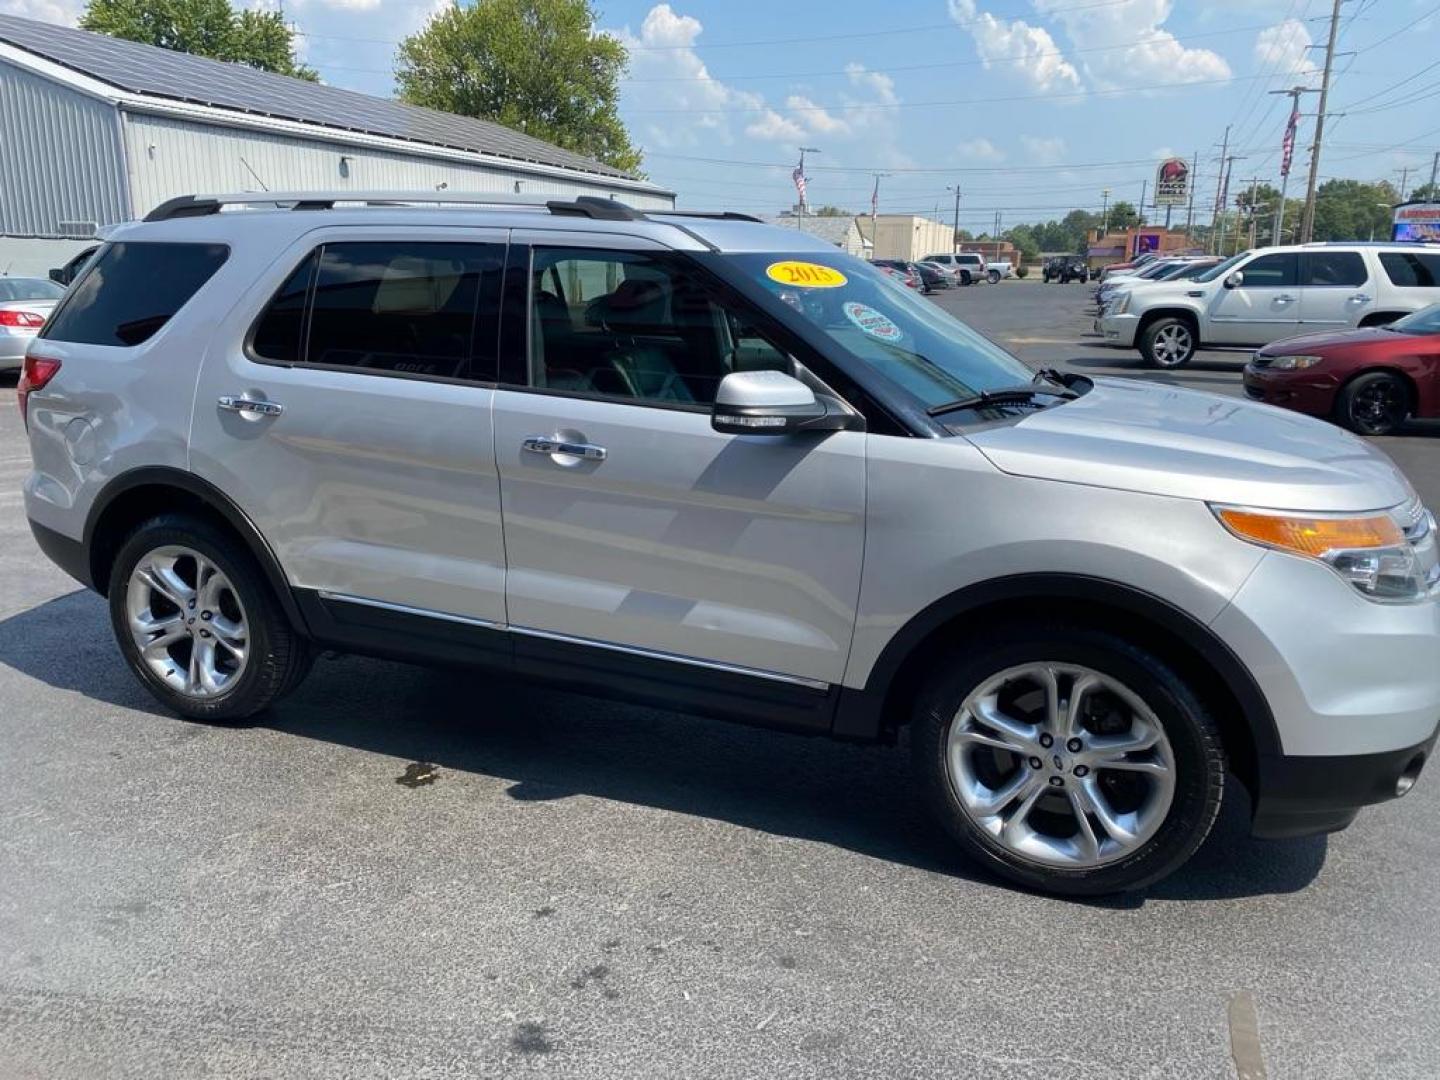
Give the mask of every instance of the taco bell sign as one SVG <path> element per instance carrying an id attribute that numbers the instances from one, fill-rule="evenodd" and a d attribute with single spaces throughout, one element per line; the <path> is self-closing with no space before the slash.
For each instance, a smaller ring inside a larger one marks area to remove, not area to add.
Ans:
<path id="1" fill-rule="evenodd" d="M 1181 158 L 1169 158 L 1159 164 L 1156 175 L 1154 204 L 1158 206 L 1173 206 L 1185 204 L 1189 200 L 1190 168 L 1189 163 Z"/>

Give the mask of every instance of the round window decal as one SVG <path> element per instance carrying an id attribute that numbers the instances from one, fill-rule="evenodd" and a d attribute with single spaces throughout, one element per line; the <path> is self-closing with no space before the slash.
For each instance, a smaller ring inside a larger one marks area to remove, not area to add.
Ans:
<path id="1" fill-rule="evenodd" d="M 851 323 L 863 332 L 882 341 L 893 342 L 900 340 L 903 334 L 900 328 L 884 314 L 862 303 L 852 301 L 844 304 L 842 309 L 845 316 Z"/>
<path id="2" fill-rule="evenodd" d="M 835 288 L 844 286 L 849 282 L 844 274 L 830 267 L 813 263 L 797 261 L 781 261 L 769 265 L 766 269 L 766 275 L 772 280 L 781 284 L 809 288 Z"/>

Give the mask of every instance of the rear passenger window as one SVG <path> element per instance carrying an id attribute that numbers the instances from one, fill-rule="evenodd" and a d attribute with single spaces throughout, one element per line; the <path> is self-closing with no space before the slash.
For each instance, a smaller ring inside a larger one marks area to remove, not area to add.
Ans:
<path id="1" fill-rule="evenodd" d="M 1302 262 L 1303 270 L 1302 284 L 1309 286 L 1328 286 L 1353 287 L 1365 284 L 1368 278 L 1368 273 L 1361 255 L 1357 252 L 1335 251 L 1319 251 L 1304 254 Z M 1248 284 L 1249 273 L 1247 269 L 1246 275 Z"/>
<path id="2" fill-rule="evenodd" d="M 57 341 L 114 346 L 140 345 L 158 331 L 204 284 L 226 260 L 229 248 L 221 244 L 124 242 L 104 246 L 48 322 L 40 336 Z"/>
<path id="3" fill-rule="evenodd" d="M 503 244 L 400 242 L 329 243 L 295 269 L 256 323 L 250 346 L 252 355 L 259 360 L 435 378 L 489 380 L 494 378 L 499 293 L 504 256 Z"/>
<path id="4" fill-rule="evenodd" d="M 1379 257 L 1382 267 L 1392 283 L 1399 287 L 1411 287 L 1434 288 L 1440 285 L 1440 253 L 1402 252 L 1382 252 Z"/>

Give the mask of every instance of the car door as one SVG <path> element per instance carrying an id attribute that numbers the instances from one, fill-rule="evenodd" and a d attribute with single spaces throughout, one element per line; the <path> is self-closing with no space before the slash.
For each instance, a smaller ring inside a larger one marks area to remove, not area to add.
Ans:
<path id="1" fill-rule="evenodd" d="M 507 233 L 499 229 L 366 227 L 316 230 L 276 261 L 220 325 L 199 376 L 191 445 L 192 470 L 224 491 L 259 528 L 293 585 L 340 603 L 380 606 L 498 625 L 504 623 L 504 552 L 491 425 L 499 294 Z"/>
<path id="2" fill-rule="evenodd" d="M 1298 333 L 1301 315 L 1298 256 L 1294 253 L 1279 252 L 1259 255 L 1237 268 L 1244 282 L 1235 288 L 1222 286 L 1215 292 L 1208 315 L 1208 327 L 1202 331 L 1202 339 L 1208 344 L 1260 345 Z"/>
<path id="3" fill-rule="evenodd" d="M 712 429 L 709 408 L 720 380 L 729 370 L 775 368 L 800 372 L 762 316 L 683 256 L 642 240 L 577 234 L 573 240 L 515 232 L 507 280 L 502 382 L 495 399 L 495 432 L 508 560 L 506 599 L 517 657 L 523 666 L 527 639 L 558 640 L 583 652 L 644 658 L 690 679 L 708 670 L 819 689 L 841 681 L 854 625 L 864 536 L 864 433 L 848 432 L 781 437 L 724 435 Z M 511 318 L 510 304 L 524 305 L 523 318 Z"/>
<path id="4" fill-rule="evenodd" d="M 1352 250 L 1319 249 L 1302 253 L 1300 259 L 1301 302 L 1301 328 L 1303 332 L 1345 329 L 1358 325 L 1368 311 L 1375 309 L 1377 291 L 1362 253 Z"/>

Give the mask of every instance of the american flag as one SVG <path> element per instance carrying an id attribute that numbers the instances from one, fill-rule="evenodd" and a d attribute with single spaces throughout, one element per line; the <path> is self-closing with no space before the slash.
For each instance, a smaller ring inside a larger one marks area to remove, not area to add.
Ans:
<path id="1" fill-rule="evenodd" d="M 800 204 L 803 208 L 806 204 L 806 178 L 803 171 L 803 157 L 801 163 L 796 166 L 792 173 L 792 178 L 798 194 Z"/>
<path id="2" fill-rule="evenodd" d="M 1282 142 L 1282 159 L 1279 174 L 1283 177 L 1288 177 L 1292 162 L 1298 123 L 1300 118 L 1300 114 L 1297 97 L 1294 101 Z"/>

